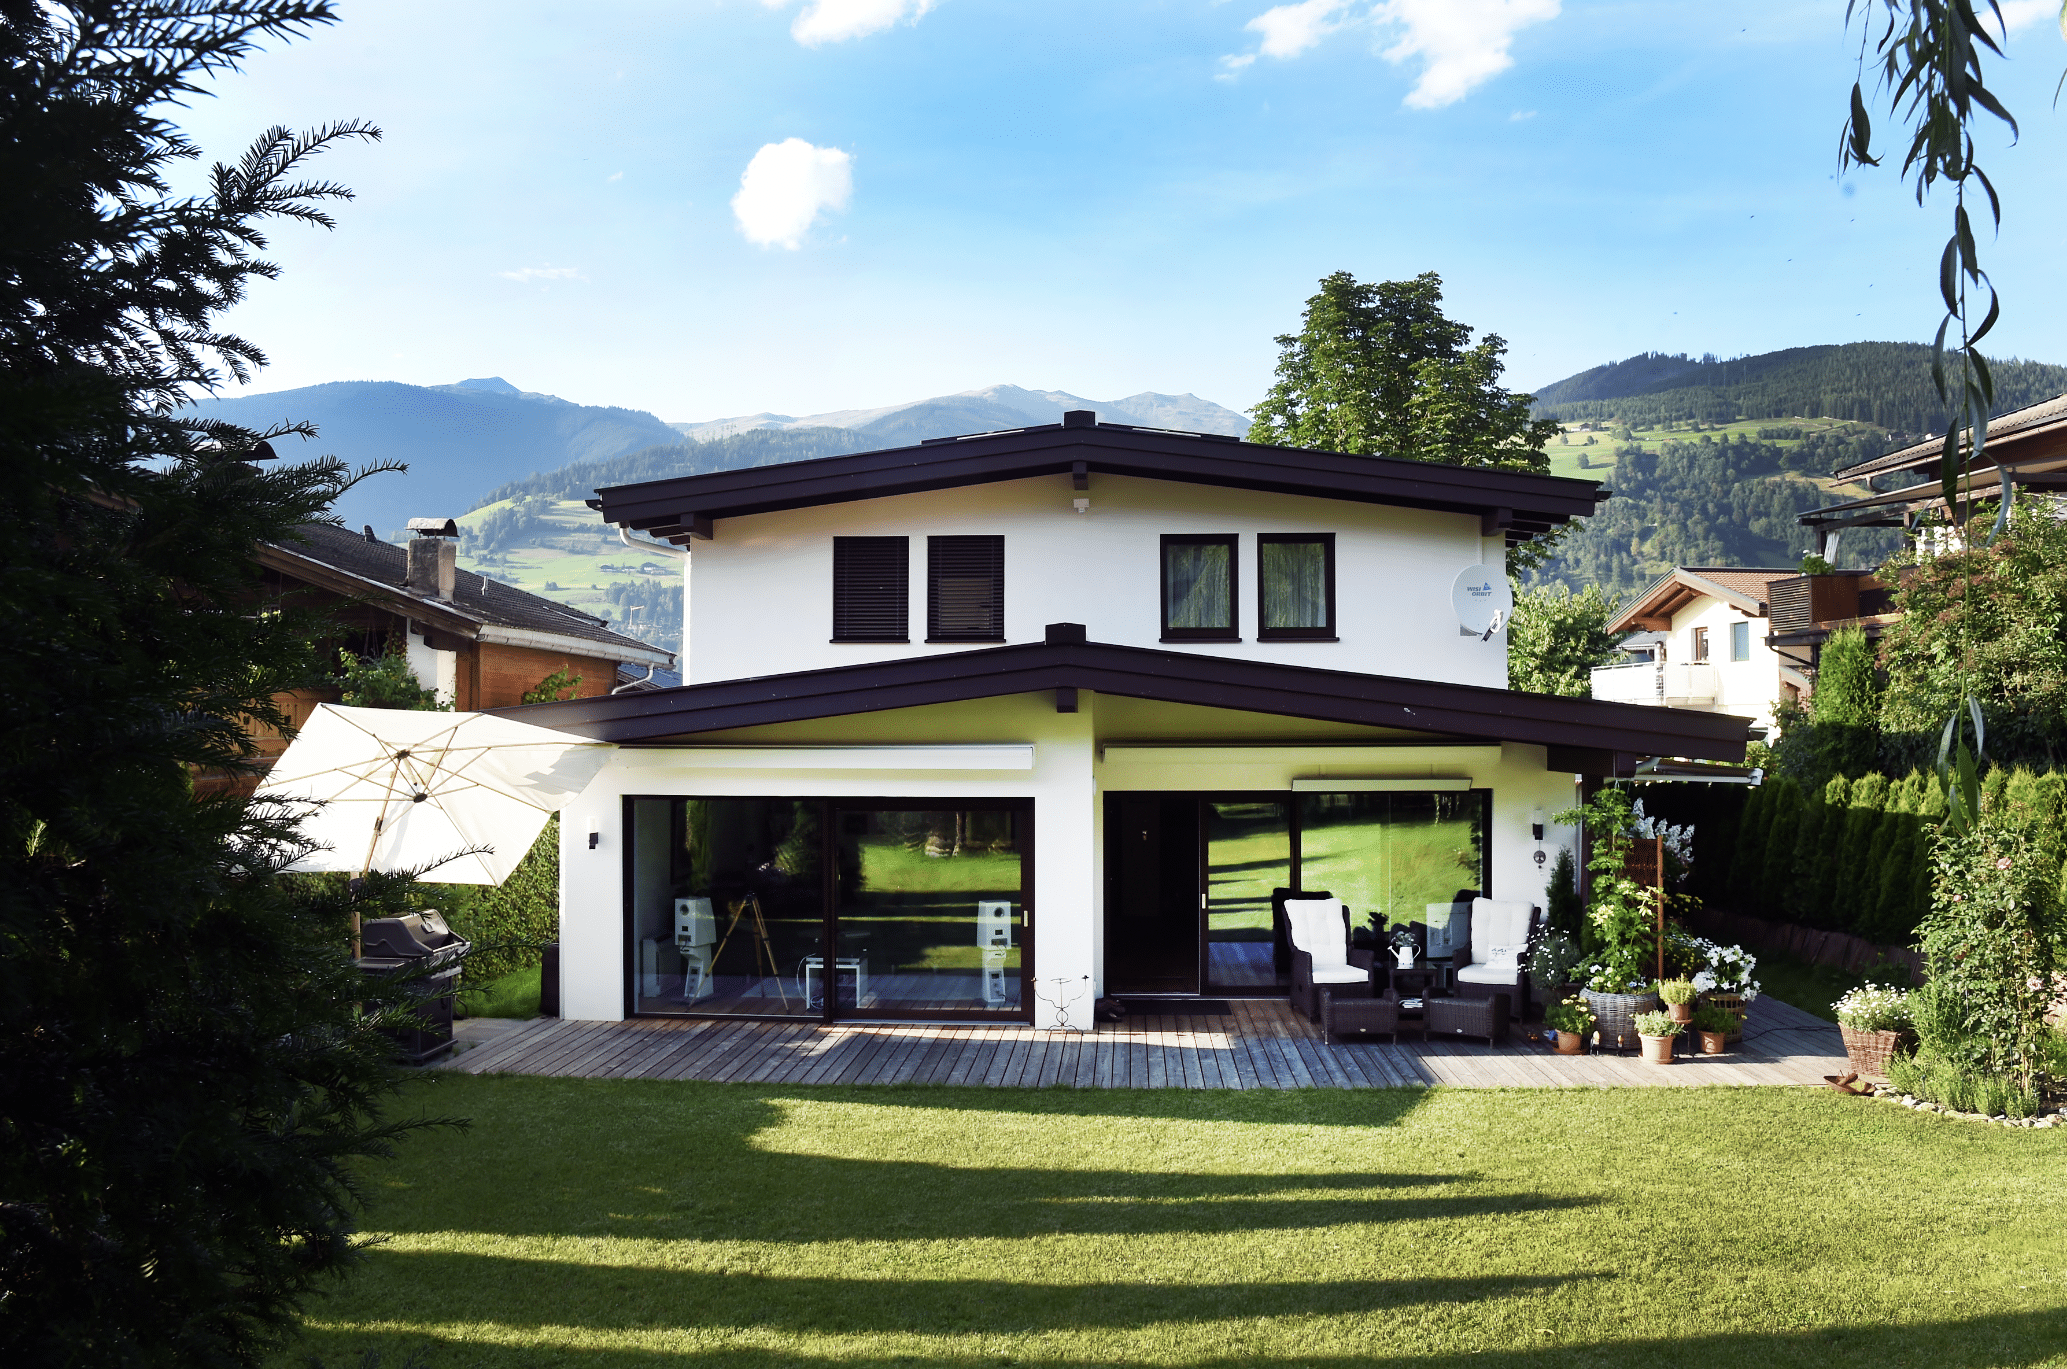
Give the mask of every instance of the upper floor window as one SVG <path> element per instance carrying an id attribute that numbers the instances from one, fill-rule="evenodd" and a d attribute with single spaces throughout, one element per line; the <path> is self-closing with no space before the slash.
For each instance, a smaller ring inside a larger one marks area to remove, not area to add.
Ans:
<path id="1" fill-rule="evenodd" d="M 928 541 L 928 642 L 1004 641 L 1004 537 L 995 535 L 929 536 Z"/>
<path id="2" fill-rule="evenodd" d="M 1692 629 L 1692 662 L 1697 663 L 1705 663 L 1709 661 L 1709 635 L 1707 627 L 1703 626 Z"/>
<path id="3" fill-rule="evenodd" d="M 908 537 L 834 537 L 833 542 L 833 641 L 908 642 Z"/>
<path id="4" fill-rule="evenodd" d="M 1161 544 L 1162 640 L 1239 640 L 1236 618 L 1237 536 L 1231 535 L 1164 535 Z"/>
<path id="5" fill-rule="evenodd" d="M 1731 623 L 1730 634 L 1730 659 L 1734 662 L 1745 662 L 1750 660 L 1750 623 L 1746 621 Z"/>
<path id="6" fill-rule="evenodd" d="M 1330 533 L 1305 534 L 1258 534 L 1258 637 L 1262 640 L 1336 640 L 1334 535 Z"/>

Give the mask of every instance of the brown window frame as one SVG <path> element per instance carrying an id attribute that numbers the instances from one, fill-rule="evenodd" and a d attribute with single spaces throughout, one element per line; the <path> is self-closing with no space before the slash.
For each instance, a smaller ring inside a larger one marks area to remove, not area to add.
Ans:
<path id="1" fill-rule="evenodd" d="M 837 537 L 833 539 L 832 642 L 902 643 L 909 642 L 909 536 Z M 861 553 L 888 551 L 893 543 L 896 549 L 894 613 L 890 609 L 891 590 L 884 588 L 882 602 L 869 608 L 842 601 L 863 591 L 851 582 L 861 576 L 888 578 L 883 568 L 858 565 L 856 559 Z M 894 626 L 887 625 L 876 631 L 856 630 L 855 617 L 894 616 Z"/>
<path id="2" fill-rule="evenodd" d="M 1257 535 L 1257 637 L 1259 641 L 1304 641 L 1337 642 L 1336 555 L 1335 533 L 1330 532 L 1311 533 L 1267 533 Z M 1320 627 L 1302 628 L 1271 628 L 1266 625 L 1263 546 L 1267 544 L 1308 543 L 1321 543 L 1324 551 L 1325 605 L 1326 623 Z"/>
<path id="3" fill-rule="evenodd" d="M 927 537 L 927 643 L 1005 642 L 1005 538 L 1001 535 L 936 535 Z M 940 589 L 945 572 L 954 569 L 952 563 L 943 564 L 944 558 L 973 552 L 978 543 L 986 550 L 994 549 L 995 561 L 992 567 L 994 630 L 981 632 L 942 628 Z"/>
<path id="4" fill-rule="evenodd" d="M 1709 663 L 1710 657 L 1709 632 L 1707 626 L 1698 626 L 1692 629 L 1692 664 L 1700 664 Z"/>
<path id="5" fill-rule="evenodd" d="M 1159 539 L 1158 560 L 1160 642 L 1219 641 L 1241 642 L 1239 622 L 1239 534 L 1163 534 Z M 1171 627 L 1170 619 L 1172 605 L 1168 570 L 1168 549 L 1173 546 L 1225 545 L 1228 549 L 1228 591 L 1229 623 L 1226 628 L 1201 628 Z"/>

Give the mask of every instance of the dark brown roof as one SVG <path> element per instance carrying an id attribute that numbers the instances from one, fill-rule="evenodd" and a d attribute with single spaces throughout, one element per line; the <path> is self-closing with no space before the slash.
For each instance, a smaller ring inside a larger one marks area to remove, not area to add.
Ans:
<path id="1" fill-rule="evenodd" d="M 1591 513 L 1608 494 L 1592 481 L 1247 443 L 1231 437 L 1096 423 L 1088 413 L 1072 414 L 1061 423 L 923 442 L 918 445 L 606 488 L 591 503 L 608 521 L 678 542 L 709 534 L 714 519 L 1049 475 L 1111 474 L 1479 515 L 1486 532 L 1504 531 L 1511 545 Z"/>
<path id="2" fill-rule="evenodd" d="M 590 645 L 595 656 L 621 661 L 660 662 L 673 659 L 667 652 L 610 630 L 601 619 L 463 569 L 456 570 L 454 595 L 450 601 L 413 593 L 406 586 L 408 553 L 401 547 L 327 524 L 305 524 L 298 529 L 298 540 L 261 547 L 261 560 L 289 574 L 324 566 L 344 574 L 362 592 L 395 604 L 399 610 L 469 636 L 483 624 L 547 634 Z M 354 586 L 342 582 L 325 587 L 350 592 Z"/>
<path id="3" fill-rule="evenodd" d="M 2020 447 L 2034 437 L 2053 433 L 2067 423 L 2067 395 L 2062 395 L 1990 419 L 1987 428 L 1987 443 L 1983 450 L 1983 463 L 1988 464 L 1989 453 L 1998 438 L 2014 439 Z M 1901 470 L 1913 470 L 1934 474 L 1942 458 L 1943 438 L 1941 434 L 1895 452 L 1836 471 L 1833 478 L 1839 481 L 1850 481 Z"/>
<path id="4" fill-rule="evenodd" d="M 1081 627 L 1051 624 L 1047 641 L 525 707 L 525 720 L 583 736 L 622 743 L 1071 687 L 1158 701 L 1474 738 L 1542 744 L 1562 751 L 1742 761 L 1751 720 L 1733 716 L 1242 660 L 1084 641 Z"/>

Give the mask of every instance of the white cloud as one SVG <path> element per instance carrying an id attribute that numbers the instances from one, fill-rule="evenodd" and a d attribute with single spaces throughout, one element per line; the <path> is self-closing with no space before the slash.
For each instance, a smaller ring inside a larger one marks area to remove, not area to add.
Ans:
<path id="1" fill-rule="evenodd" d="M 1419 80 L 1404 102 L 1412 108 L 1434 109 L 1454 102 L 1514 63 L 1509 50 L 1517 30 L 1559 16 L 1560 0 L 1384 0 L 1373 13 L 1379 21 L 1399 26 L 1402 36 L 1381 54 L 1396 65 L 1419 57 L 1423 63 Z"/>
<path id="2" fill-rule="evenodd" d="M 913 23 L 932 8 L 936 0 L 809 0 L 791 26 L 792 37 L 800 44 L 810 46 L 864 36 L 889 28 L 908 16 Z M 769 9 L 785 8 L 793 0 L 760 0 Z"/>
<path id="3" fill-rule="evenodd" d="M 1277 6 L 1249 21 L 1245 28 L 1262 34 L 1259 54 L 1282 59 L 1294 57 L 1314 46 L 1341 25 L 1334 17 L 1346 7 L 1346 0 L 1304 0 L 1300 3 Z"/>
<path id="4" fill-rule="evenodd" d="M 527 284 L 540 281 L 565 280 L 587 280 L 576 267 L 526 267 L 498 273 L 504 278 Z"/>
<path id="5" fill-rule="evenodd" d="M 622 180 L 625 172 L 619 171 L 612 174 L 606 178 L 606 183 L 614 183 Z"/>
<path id="6" fill-rule="evenodd" d="M 841 149 L 817 147 L 797 137 L 760 147 L 742 175 L 740 191 L 730 201 L 740 228 L 748 240 L 762 246 L 780 245 L 794 251 L 822 211 L 845 209 L 852 191 L 851 155 Z"/>
<path id="7" fill-rule="evenodd" d="M 2014 31 L 2046 19 L 2053 19 L 2060 23 L 2063 33 L 2067 35 L 2067 17 L 2063 17 L 2060 0 L 2000 0 L 2001 17 L 2006 31 Z M 1984 20 L 1987 11 L 1981 10 Z"/>

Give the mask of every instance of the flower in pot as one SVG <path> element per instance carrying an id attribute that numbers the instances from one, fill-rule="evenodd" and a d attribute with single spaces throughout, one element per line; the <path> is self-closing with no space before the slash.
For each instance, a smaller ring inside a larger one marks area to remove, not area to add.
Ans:
<path id="1" fill-rule="evenodd" d="M 1400 924 L 1394 928 L 1389 939 L 1399 969 L 1408 970 L 1413 968 L 1418 947 L 1411 927 L 1406 924 Z"/>
<path id="2" fill-rule="evenodd" d="M 1671 1063 L 1673 1058 L 1673 1040 L 1684 1028 L 1684 1024 L 1674 1019 L 1669 1012 L 1656 1010 L 1636 1014 L 1635 1027 L 1641 1043 L 1642 1057 L 1647 1062 L 1663 1064 Z"/>
<path id="3" fill-rule="evenodd" d="M 1697 996 L 1696 987 L 1690 979 L 1674 978 L 1657 982 L 1655 990 L 1673 1019 L 1683 1024 L 1692 1023 L 1694 1012 L 1694 1003 Z"/>
<path id="4" fill-rule="evenodd" d="M 1735 1014 L 1720 1005 L 1703 1004 L 1692 1014 L 1691 1027 L 1698 1035 L 1701 1053 L 1709 1055 L 1724 1054 L 1730 1034 L 1736 1027 L 1738 1020 Z"/>
<path id="5" fill-rule="evenodd" d="M 1575 1055 L 1584 1052 L 1586 1038 L 1592 1031 L 1595 1019 L 1584 999 L 1575 996 L 1546 1008 L 1544 1019 L 1545 1025 L 1557 1034 L 1555 1050 L 1560 1054 Z"/>
<path id="6" fill-rule="evenodd" d="M 1845 994 L 1833 1006 L 1852 1069 L 1859 1074 L 1887 1078 L 1887 1061 L 1912 1027 L 1911 1006 L 1906 991 L 1869 982 Z"/>
<path id="7" fill-rule="evenodd" d="M 1584 955 L 1575 938 L 1563 931 L 1553 931 L 1541 938 L 1529 957 L 1528 970 L 1532 985 L 1546 1003 L 1565 996 L 1565 987 L 1579 982 Z"/>

